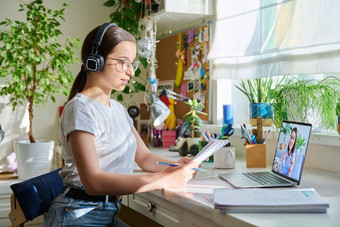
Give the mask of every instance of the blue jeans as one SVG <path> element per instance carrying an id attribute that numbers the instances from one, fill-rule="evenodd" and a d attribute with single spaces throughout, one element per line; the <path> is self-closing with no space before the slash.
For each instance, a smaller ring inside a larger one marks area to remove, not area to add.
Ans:
<path id="1" fill-rule="evenodd" d="M 121 201 L 115 202 L 93 202 L 78 200 L 70 198 L 64 196 L 64 193 L 63 193 L 56 197 L 48 211 L 44 216 L 44 226 L 47 227 L 72 226 L 89 226 L 93 227 L 98 226 L 128 226 L 116 217 L 121 208 Z"/>

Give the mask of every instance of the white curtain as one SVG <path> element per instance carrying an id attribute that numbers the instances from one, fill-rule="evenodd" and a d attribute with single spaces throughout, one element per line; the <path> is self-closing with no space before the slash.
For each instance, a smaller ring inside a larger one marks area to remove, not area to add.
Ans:
<path id="1" fill-rule="evenodd" d="M 340 0 L 216 0 L 216 24 L 212 46 L 208 58 L 213 61 L 214 69 L 212 79 L 255 78 L 279 75 L 298 74 L 340 73 Z"/>

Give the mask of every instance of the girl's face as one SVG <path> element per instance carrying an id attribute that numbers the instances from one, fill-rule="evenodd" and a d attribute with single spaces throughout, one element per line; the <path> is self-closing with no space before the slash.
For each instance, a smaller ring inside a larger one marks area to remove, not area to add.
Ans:
<path id="1" fill-rule="evenodd" d="M 123 91 L 128 82 L 130 78 L 134 75 L 134 71 L 132 65 L 132 64 L 136 57 L 136 43 L 128 41 L 124 41 L 119 43 L 107 57 L 106 59 L 105 66 L 102 72 L 103 76 L 107 79 L 104 80 L 108 83 L 105 85 L 112 89 L 119 91 Z"/>
<path id="2" fill-rule="evenodd" d="M 293 145 L 294 146 L 296 138 L 296 133 L 294 130 L 291 134 L 289 142 L 289 149 L 292 149 Z"/>

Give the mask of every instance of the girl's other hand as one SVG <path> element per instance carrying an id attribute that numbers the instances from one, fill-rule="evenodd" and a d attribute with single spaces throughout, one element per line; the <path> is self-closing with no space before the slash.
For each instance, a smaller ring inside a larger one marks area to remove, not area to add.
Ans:
<path id="1" fill-rule="evenodd" d="M 193 178 L 196 174 L 197 171 L 193 170 L 193 168 L 199 168 L 199 164 L 195 162 L 190 162 L 177 167 L 170 167 L 168 168 L 164 171 L 166 175 L 164 180 L 166 181 L 165 186 L 166 187 L 184 187 L 189 180 Z"/>
<path id="2" fill-rule="evenodd" d="M 192 159 L 192 158 L 185 156 L 187 157 L 184 157 L 177 161 L 177 163 L 182 165 L 185 164 L 189 163 Z M 195 171 L 193 175 L 194 178 L 196 176 L 198 171 Z M 201 164 L 200 165 L 199 163 L 198 168 L 201 168 Z"/>

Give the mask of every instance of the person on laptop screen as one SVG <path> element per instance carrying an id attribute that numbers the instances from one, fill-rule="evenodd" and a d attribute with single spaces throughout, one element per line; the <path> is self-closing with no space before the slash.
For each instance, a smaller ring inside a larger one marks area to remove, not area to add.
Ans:
<path id="1" fill-rule="evenodd" d="M 294 154 L 297 137 L 297 129 L 298 128 L 294 127 L 291 132 L 291 133 L 287 148 L 283 154 L 282 158 L 282 162 L 280 170 L 280 173 L 289 176 L 291 175 L 291 171 L 294 164 Z"/>

